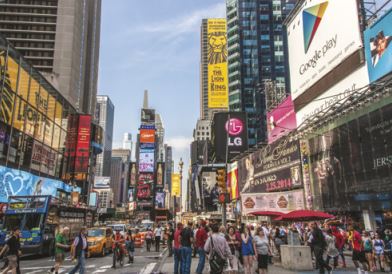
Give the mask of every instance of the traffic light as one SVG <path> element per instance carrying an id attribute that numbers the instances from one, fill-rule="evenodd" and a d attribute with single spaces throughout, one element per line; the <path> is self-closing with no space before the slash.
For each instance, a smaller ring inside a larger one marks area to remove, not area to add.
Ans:
<path id="1" fill-rule="evenodd" d="M 225 193 L 227 191 L 226 186 L 226 170 L 224 169 L 218 169 L 216 175 L 216 182 L 218 186 L 221 190 L 222 193 Z"/>

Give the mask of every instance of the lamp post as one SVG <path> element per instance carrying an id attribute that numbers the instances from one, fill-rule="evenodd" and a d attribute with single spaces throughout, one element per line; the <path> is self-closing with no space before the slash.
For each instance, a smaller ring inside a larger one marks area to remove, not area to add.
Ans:
<path id="1" fill-rule="evenodd" d="M 178 164 L 179 166 L 180 182 L 180 209 L 183 209 L 182 208 L 182 180 L 183 176 L 182 175 L 184 162 L 183 161 L 181 157 L 180 160 Z M 181 210 L 179 210 L 181 211 L 183 210 Z"/>

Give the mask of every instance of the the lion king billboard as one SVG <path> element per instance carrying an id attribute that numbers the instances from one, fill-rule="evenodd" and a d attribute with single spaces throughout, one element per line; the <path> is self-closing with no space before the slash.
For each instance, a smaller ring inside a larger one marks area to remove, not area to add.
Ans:
<path id="1" fill-rule="evenodd" d="M 207 29 L 208 39 L 208 108 L 228 108 L 228 86 L 227 63 L 227 58 L 228 54 L 227 49 L 227 34 L 226 19 L 208 19 Z"/>

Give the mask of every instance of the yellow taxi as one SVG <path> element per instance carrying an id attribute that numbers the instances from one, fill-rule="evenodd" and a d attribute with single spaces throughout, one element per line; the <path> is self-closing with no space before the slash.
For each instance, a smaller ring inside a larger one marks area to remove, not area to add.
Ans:
<path id="1" fill-rule="evenodd" d="M 94 255 L 97 255 L 104 256 L 110 252 L 112 252 L 112 242 L 113 242 L 112 238 L 113 232 L 111 228 L 105 227 L 99 227 L 97 228 L 89 228 L 87 232 L 88 252 L 88 256 L 90 257 Z"/>

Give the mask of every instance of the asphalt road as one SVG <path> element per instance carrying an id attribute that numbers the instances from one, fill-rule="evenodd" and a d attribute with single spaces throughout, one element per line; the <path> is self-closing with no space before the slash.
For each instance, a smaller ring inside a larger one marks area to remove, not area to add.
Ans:
<path id="1" fill-rule="evenodd" d="M 143 249 L 136 249 L 135 256 L 133 264 L 128 264 L 128 258 L 125 259 L 125 265 L 121 268 L 118 264 L 116 269 L 112 269 L 112 254 L 110 254 L 105 257 L 94 257 L 86 259 L 86 269 L 88 274 L 99 274 L 103 273 L 124 274 L 150 274 L 158 262 L 159 260 L 160 253 L 154 252 L 147 252 Z M 46 274 L 50 268 L 54 265 L 54 260 L 47 257 L 28 257 L 21 260 L 21 274 Z M 68 256 L 59 272 L 59 273 L 66 274 L 73 268 L 74 264 Z"/>

